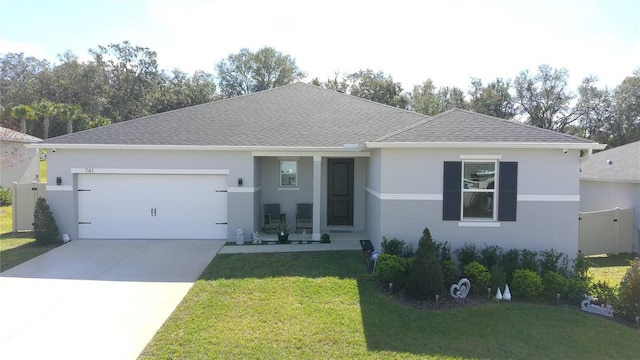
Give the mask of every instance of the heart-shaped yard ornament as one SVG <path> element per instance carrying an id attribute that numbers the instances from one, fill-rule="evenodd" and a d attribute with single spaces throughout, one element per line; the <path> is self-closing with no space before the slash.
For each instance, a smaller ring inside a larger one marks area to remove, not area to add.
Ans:
<path id="1" fill-rule="evenodd" d="M 468 294 L 470 290 L 471 284 L 470 286 L 470 281 L 466 278 L 462 278 L 457 284 L 453 284 L 450 289 L 450 293 L 453 298 L 456 299 L 465 299 Z"/>

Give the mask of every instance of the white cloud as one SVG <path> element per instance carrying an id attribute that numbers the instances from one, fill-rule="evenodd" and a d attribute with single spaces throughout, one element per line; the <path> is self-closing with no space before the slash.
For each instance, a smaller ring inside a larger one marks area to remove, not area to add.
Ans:
<path id="1" fill-rule="evenodd" d="M 48 53 L 44 48 L 39 45 L 21 42 L 13 42 L 0 38 L 0 53 L 24 53 L 25 56 L 31 56 L 40 59 L 45 59 L 51 62 L 55 62 L 57 59 L 56 55 Z"/>

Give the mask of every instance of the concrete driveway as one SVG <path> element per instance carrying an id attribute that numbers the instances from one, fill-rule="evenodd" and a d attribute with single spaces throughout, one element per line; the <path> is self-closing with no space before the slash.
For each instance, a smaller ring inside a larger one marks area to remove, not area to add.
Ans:
<path id="1" fill-rule="evenodd" d="M 198 240 L 82 240 L 68 243 L 0 274 L 0 359 L 66 359 L 100 359 L 117 360 L 135 359 L 179 303 L 204 269 L 224 245 L 224 241 Z"/>

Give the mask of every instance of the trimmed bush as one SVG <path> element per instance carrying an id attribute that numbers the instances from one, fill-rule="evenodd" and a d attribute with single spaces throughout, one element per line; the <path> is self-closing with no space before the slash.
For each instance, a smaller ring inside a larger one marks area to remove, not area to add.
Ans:
<path id="1" fill-rule="evenodd" d="M 457 269 L 455 261 L 451 259 L 447 260 L 441 260 L 441 267 L 443 279 L 443 284 L 445 289 L 449 288 L 453 284 L 459 282 L 460 274 Z"/>
<path id="2" fill-rule="evenodd" d="M 520 255 L 520 250 L 516 249 L 511 249 L 503 254 L 501 261 L 502 268 L 503 268 L 506 275 L 506 283 L 510 284 L 513 280 L 513 274 L 518 267 L 519 263 Z"/>
<path id="3" fill-rule="evenodd" d="M 480 258 L 478 261 L 489 269 L 496 265 L 500 262 L 502 255 L 503 251 L 502 247 L 495 245 L 486 245 L 485 243 L 485 247 L 480 250 Z"/>
<path id="4" fill-rule="evenodd" d="M 630 261 L 630 267 L 626 272 L 620 284 L 618 298 L 617 302 L 614 305 L 616 312 L 622 318 L 627 320 L 634 321 L 636 316 L 640 316 L 640 260 L 637 256 L 634 260 Z"/>
<path id="5" fill-rule="evenodd" d="M 589 292 L 590 281 L 583 279 L 574 277 L 567 280 L 568 286 L 567 292 L 566 296 L 568 301 L 574 303 L 580 303 L 585 297 L 583 296 Z"/>
<path id="6" fill-rule="evenodd" d="M 540 263 L 540 272 L 542 276 L 549 272 L 559 273 L 559 267 L 560 261 L 564 255 L 564 253 L 558 252 L 554 249 L 540 251 L 539 255 L 541 256 Z"/>
<path id="7" fill-rule="evenodd" d="M 405 286 L 407 282 L 408 272 L 412 259 L 401 258 L 400 256 L 383 253 L 379 255 L 376 263 L 376 267 L 374 275 L 375 279 L 384 285 L 389 283 L 393 283 L 396 290 L 402 290 Z"/>
<path id="8" fill-rule="evenodd" d="M 443 278 L 437 251 L 436 245 L 431 236 L 429 229 L 425 228 L 419 242 L 415 258 L 411 266 L 406 289 L 410 295 L 419 300 L 434 299 L 435 295 L 444 295 Z"/>
<path id="9" fill-rule="evenodd" d="M 488 286 L 491 276 L 489 270 L 483 265 L 476 261 L 473 261 L 464 267 L 463 275 L 468 278 L 471 283 L 471 292 L 475 294 L 484 294 Z"/>
<path id="10" fill-rule="evenodd" d="M 0 206 L 7 206 L 12 205 L 12 194 L 11 189 L 3 189 L 0 185 Z"/>
<path id="11" fill-rule="evenodd" d="M 474 261 L 478 261 L 479 257 L 478 249 L 474 243 L 465 243 L 463 247 L 458 249 L 457 248 L 455 252 L 460 266 L 461 271 L 464 271 L 464 267 Z"/>
<path id="12" fill-rule="evenodd" d="M 589 267 L 589 263 L 582 253 L 579 250 L 577 254 L 573 261 L 573 274 L 575 278 L 586 280 L 590 280 L 590 276 L 588 274 Z"/>
<path id="13" fill-rule="evenodd" d="M 412 244 L 408 245 L 405 244 L 405 241 L 394 238 L 389 240 L 384 236 L 381 245 L 382 252 L 388 254 L 392 255 L 396 255 L 405 258 L 410 258 L 414 256 L 413 246 Z"/>
<path id="14" fill-rule="evenodd" d="M 558 273 L 554 271 L 549 271 L 542 276 L 543 294 L 543 298 L 549 301 L 553 301 L 557 298 L 557 294 L 560 294 L 562 301 L 567 300 L 567 295 L 569 291 L 569 280 Z"/>
<path id="15" fill-rule="evenodd" d="M 506 274 L 503 269 L 501 265 L 495 264 L 489 271 L 490 275 L 490 279 L 487 287 L 491 287 L 492 289 L 496 289 L 500 287 L 504 287 L 505 284 L 507 284 L 507 280 Z"/>
<path id="16" fill-rule="evenodd" d="M 526 269 L 517 269 L 514 273 L 511 291 L 515 299 L 520 299 L 537 300 L 541 295 L 543 288 L 541 279 L 538 274 L 534 271 Z"/>
<path id="17" fill-rule="evenodd" d="M 598 299 L 597 303 L 603 305 L 607 305 L 616 303 L 617 299 L 617 289 L 604 281 L 596 281 L 598 282 L 591 283 L 589 287 L 589 294 L 593 297 Z"/>
<path id="18" fill-rule="evenodd" d="M 37 198 L 34 214 L 34 232 L 35 242 L 39 245 L 46 245 L 60 243 L 61 241 L 59 231 L 52 213 L 49 206 L 44 198 Z"/>
<path id="19" fill-rule="evenodd" d="M 521 260 L 519 268 L 536 272 L 538 272 L 537 256 L 537 252 L 525 249 L 521 251 Z"/>
<path id="20" fill-rule="evenodd" d="M 389 240 L 384 236 L 381 244 L 382 252 L 386 254 L 392 255 L 401 256 L 403 249 L 405 245 L 405 242 L 396 238 Z"/>

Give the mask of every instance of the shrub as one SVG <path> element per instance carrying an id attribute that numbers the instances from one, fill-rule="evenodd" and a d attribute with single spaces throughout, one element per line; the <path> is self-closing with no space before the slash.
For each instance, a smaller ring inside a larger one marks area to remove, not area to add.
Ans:
<path id="1" fill-rule="evenodd" d="M 460 269 L 463 270 L 466 265 L 470 263 L 478 260 L 478 249 L 474 243 L 465 243 L 463 247 L 455 250 L 455 252 L 460 265 Z"/>
<path id="2" fill-rule="evenodd" d="M 512 283 L 513 278 L 513 274 L 518 267 L 520 255 L 520 251 L 517 249 L 511 249 L 503 254 L 501 261 L 502 268 L 503 268 L 506 275 L 506 283 Z"/>
<path id="3" fill-rule="evenodd" d="M 12 194 L 11 189 L 3 189 L 0 185 L 0 206 L 7 206 L 12 205 Z"/>
<path id="4" fill-rule="evenodd" d="M 47 245 L 61 242 L 59 231 L 52 213 L 49 206 L 44 198 L 37 198 L 34 214 L 34 234 L 35 240 L 38 245 Z"/>
<path id="5" fill-rule="evenodd" d="M 453 284 L 459 281 L 460 274 L 457 269 L 455 261 L 451 259 L 447 260 L 441 260 L 441 267 L 443 279 L 443 284 L 446 290 L 448 288 Z"/>
<path id="6" fill-rule="evenodd" d="M 568 285 L 566 297 L 569 302 L 578 303 L 585 299 L 585 294 L 589 292 L 589 281 L 584 279 L 574 277 L 566 280 Z"/>
<path id="7" fill-rule="evenodd" d="M 598 299 L 597 303 L 604 305 L 612 304 L 616 303 L 617 299 L 617 289 L 604 281 L 597 281 L 590 284 L 589 289 L 589 294 L 593 297 Z"/>
<path id="8" fill-rule="evenodd" d="M 443 278 L 437 252 L 436 245 L 431 236 L 429 229 L 425 228 L 422 236 L 419 241 L 415 258 L 410 268 L 407 286 L 407 292 L 417 299 L 421 300 L 432 299 L 437 295 L 441 295 L 444 293 Z"/>
<path id="9" fill-rule="evenodd" d="M 543 292 L 543 296 L 545 300 L 553 301 L 557 298 L 557 294 L 560 294 L 562 300 L 566 300 L 569 289 L 569 280 L 558 273 L 554 271 L 549 271 L 544 274 L 542 278 Z"/>
<path id="10" fill-rule="evenodd" d="M 385 237 L 383 237 L 383 240 L 381 244 L 382 251 L 383 253 L 392 255 L 401 256 L 403 249 L 405 245 L 405 242 L 396 238 L 389 240 Z"/>
<path id="11" fill-rule="evenodd" d="M 323 233 L 321 236 L 321 241 L 319 242 L 324 243 L 330 243 L 330 235 L 327 233 Z"/>
<path id="12" fill-rule="evenodd" d="M 580 250 L 577 254 L 573 261 L 573 274 L 575 278 L 586 280 L 590 280 L 590 276 L 588 274 L 589 267 L 589 263 Z"/>
<path id="13" fill-rule="evenodd" d="M 630 261 L 630 267 L 626 272 L 620 284 L 619 290 L 618 299 L 614 306 L 618 315 L 625 319 L 635 321 L 635 317 L 640 315 L 640 260 L 637 256 L 634 260 Z"/>
<path id="14" fill-rule="evenodd" d="M 491 276 L 488 269 L 483 265 L 476 261 L 473 261 L 465 266 L 463 274 L 471 283 L 471 289 L 472 293 L 479 294 L 484 294 L 488 286 Z"/>
<path id="15" fill-rule="evenodd" d="M 413 246 L 412 244 L 406 245 L 404 241 L 396 238 L 389 240 L 385 237 L 383 237 L 382 245 L 381 243 L 382 252 L 387 254 L 396 255 L 405 258 L 410 258 L 414 256 Z"/>
<path id="16" fill-rule="evenodd" d="M 521 262 L 519 268 L 536 272 L 538 271 L 537 260 L 537 253 L 538 252 L 525 249 L 521 251 Z"/>
<path id="17" fill-rule="evenodd" d="M 377 260 L 374 277 L 383 284 L 393 283 L 396 290 L 401 290 L 406 285 L 409 267 L 413 259 L 408 259 L 402 258 L 397 255 L 393 255 L 385 253 L 381 253 Z"/>
<path id="18" fill-rule="evenodd" d="M 448 241 L 443 242 L 445 243 L 437 242 L 436 243 L 436 247 L 439 254 L 440 258 L 441 261 L 450 260 L 452 259 L 451 254 L 451 247 Z"/>
<path id="19" fill-rule="evenodd" d="M 503 251 L 502 247 L 495 245 L 486 245 L 486 243 L 484 248 L 480 250 L 480 257 L 479 262 L 484 265 L 489 269 L 491 269 L 495 265 L 499 263 Z"/>
<path id="20" fill-rule="evenodd" d="M 559 263 L 561 259 L 564 255 L 564 253 L 558 252 L 554 249 L 546 250 L 540 252 L 541 259 L 540 262 L 540 272 L 543 277 L 547 272 L 554 272 L 559 273 Z"/>
<path id="21" fill-rule="evenodd" d="M 496 289 L 503 286 L 507 284 L 506 279 L 506 275 L 501 265 L 497 264 L 491 267 L 489 271 L 490 275 L 490 279 L 487 287 L 491 287 L 492 289 Z"/>
<path id="22" fill-rule="evenodd" d="M 526 269 L 519 269 L 514 272 L 513 282 L 511 291 L 514 298 L 528 299 L 531 300 L 538 299 L 543 289 L 542 282 L 538 274 L 534 271 Z"/>

